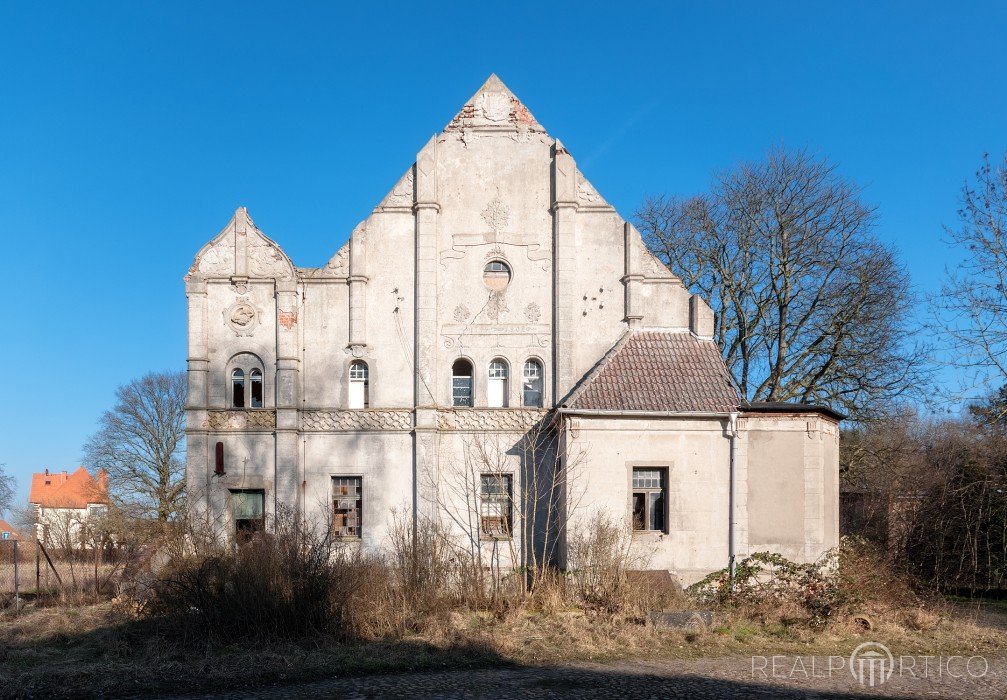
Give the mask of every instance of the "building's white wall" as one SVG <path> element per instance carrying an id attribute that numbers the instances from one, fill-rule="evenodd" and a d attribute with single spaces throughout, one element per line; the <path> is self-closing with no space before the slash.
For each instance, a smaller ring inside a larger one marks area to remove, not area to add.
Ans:
<path id="1" fill-rule="evenodd" d="M 671 570 L 687 585 L 712 571 L 727 566 L 728 557 L 728 497 L 730 446 L 726 419 L 633 419 L 572 417 L 567 420 L 569 517 L 568 541 L 584 535 L 592 517 L 600 511 L 631 529 L 632 467 L 661 466 L 668 468 L 667 534 L 633 533 L 633 552 L 640 568 Z"/>

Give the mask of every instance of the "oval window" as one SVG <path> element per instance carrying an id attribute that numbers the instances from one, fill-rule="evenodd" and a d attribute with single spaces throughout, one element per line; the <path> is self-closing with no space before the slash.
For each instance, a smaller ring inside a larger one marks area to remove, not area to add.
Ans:
<path id="1" fill-rule="evenodd" d="M 495 260 L 487 263 L 484 268 L 483 279 L 485 285 L 492 291 L 499 291 L 504 289 L 509 284 L 511 277 L 511 270 L 507 264 L 499 260 Z"/>

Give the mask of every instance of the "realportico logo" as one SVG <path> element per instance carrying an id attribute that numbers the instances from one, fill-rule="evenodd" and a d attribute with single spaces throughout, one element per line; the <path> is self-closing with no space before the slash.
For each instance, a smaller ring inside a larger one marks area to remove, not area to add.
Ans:
<path id="1" fill-rule="evenodd" d="M 987 675 L 989 669 L 987 659 L 982 656 L 900 656 L 896 658 L 885 645 L 875 642 L 865 642 L 856 647 L 848 658 L 841 656 L 816 657 L 790 656 L 752 656 L 752 677 L 765 679 L 798 678 L 829 678 L 845 669 L 863 686 L 875 687 L 885 684 L 897 671 L 899 678 L 928 679 L 944 677 L 963 680 L 981 678 Z"/>
<path id="2" fill-rule="evenodd" d="M 858 646 L 851 654 L 849 664 L 851 674 L 862 684 L 872 687 L 885 683 L 891 676 L 895 668 L 894 658 L 890 651 L 885 645 L 874 642 L 867 642 Z"/>

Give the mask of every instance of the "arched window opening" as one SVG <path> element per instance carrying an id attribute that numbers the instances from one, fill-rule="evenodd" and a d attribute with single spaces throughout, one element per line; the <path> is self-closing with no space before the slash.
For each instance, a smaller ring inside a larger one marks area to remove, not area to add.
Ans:
<path id="1" fill-rule="evenodd" d="M 499 260 L 495 260 L 487 263 L 484 268 L 483 279 L 486 286 L 493 291 L 500 291 L 507 287 L 511 279 L 511 271 L 509 266 L 505 263 Z"/>
<path id="2" fill-rule="evenodd" d="M 452 406 L 457 407 L 473 407 L 472 386 L 472 378 L 473 372 L 471 363 L 464 359 L 460 359 L 455 361 L 452 367 Z"/>
<path id="3" fill-rule="evenodd" d="M 492 408 L 506 407 L 508 404 L 508 367 L 507 362 L 497 357 L 490 363 L 488 371 L 487 400 L 488 406 Z"/>
<path id="4" fill-rule="evenodd" d="M 523 405 L 526 407 L 543 407 L 543 373 L 541 364 L 538 360 L 530 359 L 524 364 L 523 379 Z"/>
<path id="5" fill-rule="evenodd" d="M 231 376 L 232 384 L 232 407 L 243 408 L 245 405 L 245 397 L 244 374 L 243 370 L 239 369 L 234 369 Z"/>
<path id="6" fill-rule="evenodd" d="M 364 361 L 356 360 L 350 364 L 349 373 L 348 407 L 352 409 L 362 409 L 369 407 L 369 370 L 368 366 Z"/>
<path id="7" fill-rule="evenodd" d="M 250 373 L 250 406 L 254 408 L 263 408 L 263 389 L 262 372 L 258 369 L 253 369 Z"/>

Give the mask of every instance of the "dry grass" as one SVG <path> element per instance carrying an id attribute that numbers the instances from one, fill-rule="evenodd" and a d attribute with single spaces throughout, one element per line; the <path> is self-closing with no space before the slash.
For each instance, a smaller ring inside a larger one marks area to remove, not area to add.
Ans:
<path id="1" fill-rule="evenodd" d="M 17 617 L 9 610 L 0 613 L 0 696 L 65 695 L 113 695 L 231 689 L 328 676 L 480 665 L 526 664 L 766 654 L 847 655 L 860 641 L 880 641 L 899 654 L 977 653 L 995 657 L 1007 650 L 1007 626 L 980 624 L 942 600 L 917 591 L 870 552 L 854 549 L 843 554 L 838 574 L 790 577 L 790 583 L 718 601 L 714 628 L 689 631 L 658 628 L 645 623 L 645 610 L 698 605 L 675 590 L 659 590 L 651 576 L 633 576 L 628 560 L 588 549 L 580 554 L 587 572 L 541 577 L 530 593 L 512 585 L 475 589 L 476 573 L 458 572 L 449 550 L 403 530 L 392 562 L 335 556 L 325 541 L 268 538 L 230 554 L 220 551 L 178 561 L 162 571 L 153 600 L 123 599 L 118 603 L 26 609 Z M 808 584 L 817 592 L 825 580 L 828 609 L 808 601 Z M 620 548 L 600 536 L 595 546 Z M 873 629 L 861 626 L 866 615 Z"/>
<path id="2" fill-rule="evenodd" d="M 94 696 L 241 688 L 328 676 L 509 664 L 543 665 L 576 660 L 598 661 L 782 654 L 848 654 L 860 641 L 880 641 L 901 654 L 975 653 L 1001 656 L 1007 648 L 1007 631 L 978 625 L 962 615 L 941 615 L 925 608 L 906 614 L 916 626 L 880 617 L 871 632 L 843 621 L 818 630 L 791 621 L 783 614 L 775 618 L 753 617 L 740 609 L 720 614 L 713 629 L 688 632 L 663 629 L 625 619 L 604 619 L 575 608 L 553 611 L 517 610 L 501 616 L 487 611 L 446 613 L 426 621 L 423 631 L 366 642 L 341 642 L 329 636 L 313 636 L 296 642 L 272 640 L 225 644 L 210 642 L 194 646 L 177 643 L 153 622 L 136 620 L 112 603 L 81 607 L 27 609 L 15 618 L 10 612 L 0 615 L 0 697 L 24 697 L 36 695 L 80 696 L 83 689 Z"/>

